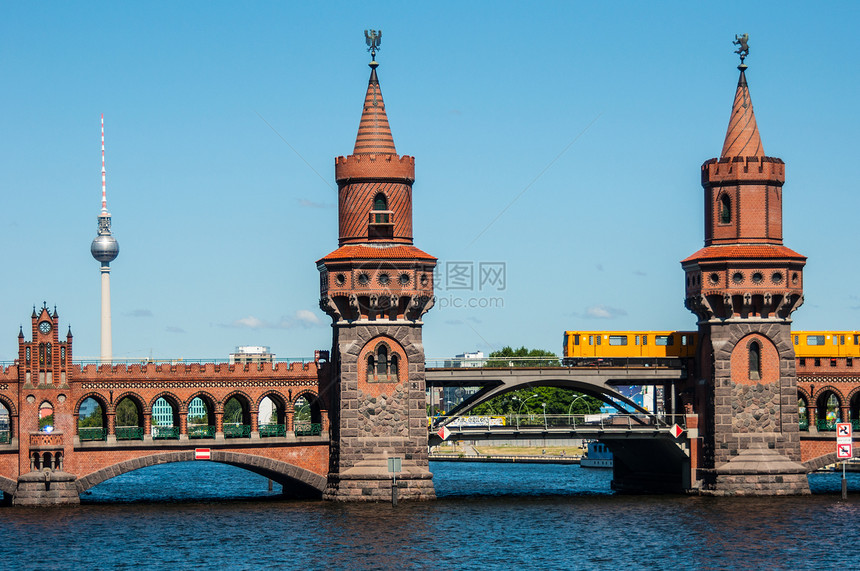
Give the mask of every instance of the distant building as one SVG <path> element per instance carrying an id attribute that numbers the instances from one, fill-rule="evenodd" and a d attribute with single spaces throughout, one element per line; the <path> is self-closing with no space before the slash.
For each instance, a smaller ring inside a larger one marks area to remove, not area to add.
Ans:
<path id="1" fill-rule="evenodd" d="M 266 346 L 237 346 L 234 353 L 229 354 L 229 364 L 242 364 L 273 363 L 275 355 L 270 352 L 270 347 Z"/>
<path id="2" fill-rule="evenodd" d="M 448 368 L 453 367 L 464 367 L 473 368 L 485 366 L 487 360 L 482 351 L 471 352 L 467 352 L 455 356 L 454 360 L 446 360 L 444 366 Z"/>

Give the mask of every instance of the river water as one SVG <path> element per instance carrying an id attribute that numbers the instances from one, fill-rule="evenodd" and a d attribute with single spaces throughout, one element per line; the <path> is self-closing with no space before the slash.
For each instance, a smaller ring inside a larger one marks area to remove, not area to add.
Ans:
<path id="1" fill-rule="evenodd" d="M 439 500 L 422 503 L 348 505 L 309 500 L 278 499 L 279 485 L 270 494 L 267 479 L 233 467 L 205 462 L 153 466 L 123 475 L 93 488 L 82 506 L 59 509 L 0 507 L 1 569 L 203 569 L 615 569 L 619 568 L 676 569 L 683 566 L 699 569 L 807 569 L 824 567 L 857 568 L 856 546 L 860 544 L 860 474 L 849 474 L 849 500 L 840 500 L 840 473 L 813 474 L 810 479 L 815 495 L 801 498 L 707 498 L 680 496 L 620 496 L 610 492 L 610 470 L 583 469 L 577 465 L 502 464 L 430 462 Z"/>

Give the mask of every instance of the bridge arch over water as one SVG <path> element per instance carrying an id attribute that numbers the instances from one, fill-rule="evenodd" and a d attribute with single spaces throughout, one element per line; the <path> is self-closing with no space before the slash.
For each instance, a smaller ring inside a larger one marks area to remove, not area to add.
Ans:
<path id="1" fill-rule="evenodd" d="M 228 451 L 210 450 L 210 461 L 235 466 L 255 473 L 279 483 L 283 486 L 285 494 L 313 497 L 321 497 L 326 484 L 326 477 L 289 463 L 256 455 Z M 162 464 L 195 461 L 195 450 L 183 450 L 181 451 L 158 453 L 119 462 L 79 478 L 75 483 L 79 495 L 96 485 L 122 474 L 146 467 Z M 14 495 L 18 482 L 0 476 L 0 490 Z"/>

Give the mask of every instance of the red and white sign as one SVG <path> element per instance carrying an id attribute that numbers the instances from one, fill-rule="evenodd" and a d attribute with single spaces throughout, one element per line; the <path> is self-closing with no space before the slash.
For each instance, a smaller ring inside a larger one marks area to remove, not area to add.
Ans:
<path id="1" fill-rule="evenodd" d="M 670 432 L 676 439 L 685 431 L 679 425 L 675 424 L 670 428 Z"/>
<path id="2" fill-rule="evenodd" d="M 837 447 L 837 459 L 850 459 L 853 455 L 852 430 L 852 423 L 837 423 L 836 427 L 837 439 L 836 437 Z"/>
<path id="3" fill-rule="evenodd" d="M 450 435 L 450 430 L 446 427 L 448 426 L 443 426 L 437 433 L 442 440 L 447 440 L 447 439 Z"/>
<path id="4" fill-rule="evenodd" d="M 211 460 L 211 450 L 208 448 L 196 448 L 195 451 L 195 460 Z"/>

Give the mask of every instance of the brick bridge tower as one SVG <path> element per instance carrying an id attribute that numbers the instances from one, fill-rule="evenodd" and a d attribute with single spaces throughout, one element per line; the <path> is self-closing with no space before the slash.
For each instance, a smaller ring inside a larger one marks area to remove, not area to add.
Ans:
<path id="1" fill-rule="evenodd" d="M 396 475 L 401 499 L 432 499 L 435 495 L 428 463 L 427 418 L 425 400 L 424 354 L 421 317 L 433 306 L 433 270 L 437 259 L 413 246 L 412 215 L 412 185 L 414 181 L 414 157 L 397 155 L 385 109 L 376 68 L 374 43 L 370 77 L 353 154 L 335 159 L 335 172 L 339 197 L 339 248 L 316 263 L 321 275 L 321 307 L 333 320 L 331 458 L 326 498 L 337 500 L 380 500 L 390 498 L 392 481 L 387 458 L 400 457 L 403 471 Z"/>
<path id="2" fill-rule="evenodd" d="M 686 276 L 686 307 L 697 315 L 700 338 L 698 383 L 686 392 L 686 406 L 699 414 L 700 447 L 697 480 L 703 494 L 753 494 L 760 495 L 809 493 L 806 471 L 800 463 L 800 456 L 795 357 L 790 335 L 791 315 L 803 302 L 803 269 L 806 258 L 783 245 L 782 212 L 784 162 L 764 154 L 747 84 L 742 45 L 740 74 L 726 137 L 720 157 L 706 161 L 701 168 L 705 208 L 705 247 L 681 262 Z"/>
<path id="3" fill-rule="evenodd" d="M 38 311 L 34 308 L 31 318 L 31 341 L 26 341 L 22 330 L 18 337 L 18 383 L 21 388 L 18 392 L 19 429 L 18 486 L 13 502 L 20 505 L 78 504 L 79 498 L 75 483 L 76 477 L 64 471 L 64 461 L 73 451 L 73 438 L 76 432 L 71 395 L 67 370 L 71 368 L 72 356 L 72 335 L 70 329 L 62 342 L 59 336 L 57 311 L 50 312 L 44 303 Z"/>

